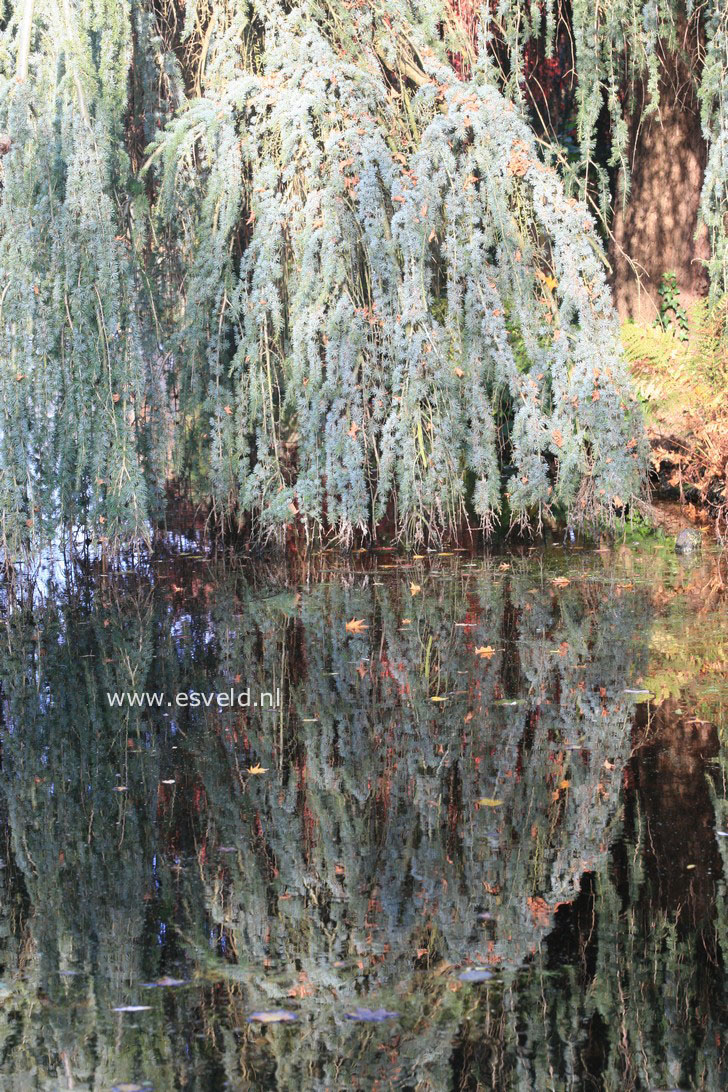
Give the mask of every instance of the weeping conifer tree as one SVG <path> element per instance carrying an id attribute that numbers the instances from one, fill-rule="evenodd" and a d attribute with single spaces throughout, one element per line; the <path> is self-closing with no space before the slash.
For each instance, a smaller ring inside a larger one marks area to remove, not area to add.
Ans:
<path id="1" fill-rule="evenodd" d="M 135 187 L 124 145 L 131 30 L 128 5 L 111 0 L 80 4 L 67 0 L 19 0 L 5 26 L 1 54 L 0 111 L 9 149 L 3 160 L 0 211 L 0 413 L 0 493 L 3 545 L 10 556 L 47 542 L 64 526 L 90 525 L 111 542 L 146 536 L 150 503 L 164 474 L 153 434 L 165 402 L 151 347 L 132 216 Z"/>
<path id="2" fill-rule="evenodd" d="M 566 196 L 556 173 L 539 159 L 528 124 L 489 80 L 487 58 L 468 80 L 458 79 L 437 30 L 447 6 L 431 4 L 428 12 L 392 3 L 384 20 L 369 6 L 252 4 L 226 22 L 221 8 L 210 23 L 203 97 L 191 102 L 160 139 L 149 163 L 164 160 L 163 204 L 168 214 L 187 199 L 200 208 L 188 295 L 192 319 L 181 341 L 190 366 L 207 373 L 212 482 L 218 505 L 250 515 L 255 533 L 270 533 L 297 518 L 310 531 L 326 525 L 347 542 L 390 517 L 407 540 L 444 536 L 459 527 L 470 488 L 474 514 L 487 530 L 504 515 L 523 527 L 539 525 L 545 511 L 560 511 L 572 523 L 611 518 L 643 491 L 644 443 L 640 415 L 628 389 L 600 246 L 585 206 Z M 208 336 L 201 338 L 200 303 L 204 304 Z M 237 348 L 229 360 L 231 331 Z"/>
<path id="3" fill-rule="evenodd" d="M 508 80 L 493 62 L 492 20 L 482 4 L 476 22 L 479 48 L 448 0 L 355 6 L 334 0 L 238 4 L 196 0 L 16 0 L 2 28 L 0 122 L 8 136 L 0 213 L 0 335 L 2 342 L 0 481 L 7 552 L 47 541 L 60 527 L 86 525 L 114 542 L 145 536 L 169 476 L 194 478 L 198 496 L 210 495 L 215 514 L 262 538 L 299 525 L 310 536 L 329 530 L 346 542 L 384 527 L 410 541 L 444 538 L 470 522 L 537 528 L 547 515 L 578 524 L 611 523 L 644 493 L 646 450 L 639 409 L 629 391 L 599 238 L 581 195 L 564 184 L 557 159 L 533 136 L 519 89 L 519 58 L 529 35 L 554 32 L 553 5 L 547 5 L 545 28 L 519 1 L 499 6 L 498 46 L 508 54 Z M 714 284 L 720 279 L 725 197 L 721 152 L 728 129 L 719 80 L 727 32 L 718 6 L 710 7 L 703 122 L 711 138 L 704 207 L 713 210 Z M 574 3 L 574 25 L 580 27 L 585 155 L 595 123 L 589 89 L 586 6 Z M 650 22 L 620 34 L 649 72 Z M 609 2 L 594 15 L 619 46 L 620 5 Z M 594 54 L 594 87 L 609 90 L 612 52 Z M 661 28 L 674 0 L 658 0 L 657 26 Z"/>
<path id="4" fill-rule="evenodd" d="M 528 0 L 451 0 L 461 29 L 458 60 L 466 70 L 478 53 L 488 52 L 499 87 L 535 120 L 547 161 L 557 163 L 569 191 L 590 202 L 605 229 L 614 231 L 610 247 L 616 293 L 621 305 L 634 298 L 637 280 L 653 278 L 653 297 L 666 261 L 677 263 L 681 286 L 689 295 L 706 282 L 713 300 L 728 290 L 728 9 L 722 0 L 656 0 L 647 4 L 642 0 L 547 0 L 537 5 Z M 549 72 L 533 62 L 537 58 L 555 63 L 563 101 L 553 116 L 542 80 Z M 576 146 L 566 152 L 562 137 L 572 128 Z M 623 219 L 632 197 L 636 208 L 626 231 Z M 568 110 L 562 113 L 565 87 Z M 633 167 L 637 189 L 632 190 Z"/>

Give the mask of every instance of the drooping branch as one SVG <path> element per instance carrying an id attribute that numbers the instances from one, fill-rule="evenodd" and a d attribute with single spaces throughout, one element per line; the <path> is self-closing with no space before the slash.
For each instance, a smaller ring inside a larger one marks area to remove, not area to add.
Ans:
<path id="1" fill-rule="evenodd" d="M 18 41 L 18 52 L 16 72 L 16 77 L 19 82 L 25 82 L 28 72 L 33 18 L 34 0 L 23 0 L 23 4 Z"/>

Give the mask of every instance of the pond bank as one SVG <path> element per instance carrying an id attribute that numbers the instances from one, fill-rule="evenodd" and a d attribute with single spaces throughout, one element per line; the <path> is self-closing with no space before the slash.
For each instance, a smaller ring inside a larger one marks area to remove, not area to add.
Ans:
<path id="1" fill-rule="evenodd" d="M 692 309 L 684 341 L 674 332 L 635 323 L 625 323 L 622 329 L 622 339 L 637 393 L 644 406 L 651 449 L 651 480 L 654 500 L 680 506 L 683 526 L 686 521 L 714 527 L 724 537 L 728 526 L 728 495 L 726 484 L 728 469 L 728 342 L 724 329 L 725 315 L 709 315 L 705 304 Z M 666 530 L 662 506 L 656 515 L 656 524 Z"/>

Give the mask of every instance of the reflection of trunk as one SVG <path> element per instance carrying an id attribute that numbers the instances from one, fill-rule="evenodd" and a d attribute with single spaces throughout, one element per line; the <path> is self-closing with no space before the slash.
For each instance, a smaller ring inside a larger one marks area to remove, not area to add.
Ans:
<path id="1" fill-rule="evenodd" d="M 651 740 L 637 749 L 631 765 L 638 784 L 640 805 L 647 824 L 648 838 L 645 859 L 646 873 L 652 877 L 653 914 L 660 909 L 689 924 L 697 925 L 711 917 L 721 873 L 721 861 L 714 833 L 715 815 L 708 778 L 711 764 L 721 749 L 715 726 L 696 717 L 687 717 L 676 708 L 677 702 L 670 700 L 653 709 L 650 724 Z M 638 706 L 638 727 L 644 731 L 648 708 Z M 692 872 L 688 892 L 684 883 L 689 868 Z"/>
<path id="2" fill-rule="evenodd" d="M 696 239 L 699 200 L 706 160 L 706 150 L 700 127 L 699 108 L 695 92 L 695 65 L 691 70 L 673 54 L 663 52 L 659 111 L 645 119 L 641 117 L 646 97 L 646 87 L 637 90 L 636 107 L 630 122 L 630 138 L 627 152 L 632 169 L 631 189 L 626 209 L 618 205 L 613 224 L 614 239 L 610 249 L 615 300 L 621 316 L 652 321 L 659 307 L 658 289 L 663 272 L 675 271 L 682 305 L 688 304 L 707 292 L 708 280 L 702 261 L 709 256 L 707 233 L 701 228 Z M 635 263 L 642 280 L 641 287 L 627 258 Z"/>

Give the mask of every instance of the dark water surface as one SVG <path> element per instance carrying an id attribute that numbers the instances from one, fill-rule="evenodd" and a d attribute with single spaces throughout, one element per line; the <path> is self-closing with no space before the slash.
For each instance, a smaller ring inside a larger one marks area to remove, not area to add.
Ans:
<path id="1" fill-rule="evenodd" d="M 689 565 L 644 545 L 612 551 L 558 550 L 502 556 L 324 557 L 299 568 L 225 567 L 198 556 L 168 558 L 133 574 L 76 578 L 72 586 L 42 582 L 4 601 L 0 661 L 2 697 L 0 796 L 0 1086 L 4 1091 L 72 1089 L 225 1090 L 722 1089 L 727 1084 L 728 632 L 726 559 L 711 553 Z M 281 693 L 278 708 L 167 707 L 178 692 Z M 110 708 L 107 692 L 164 692 L 161 709 Z M 270 1011 L 296 1018 L 268 1025 L 249 1018 Z"/>

